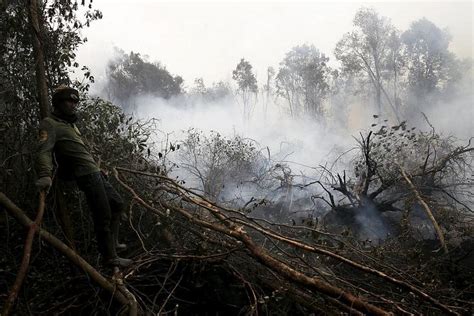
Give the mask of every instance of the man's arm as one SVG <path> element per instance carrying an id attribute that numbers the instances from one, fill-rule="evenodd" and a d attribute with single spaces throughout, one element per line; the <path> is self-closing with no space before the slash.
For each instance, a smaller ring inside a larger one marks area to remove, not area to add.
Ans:
<path id="1" fill-rule="evenodd" d="M 38 141 L 36 150 L 35 163 L 35 167 L 38 179 L 36 183 L 37 187 L 41 190 L 49 189 L 51 185 L 51 180 L 53 169 L 53 149 L 55 145 L 56 139 L 56 135 L 55 130 L 51 123 L 46 120 L 42 120 L 40 124 L 39 130 Z"/>

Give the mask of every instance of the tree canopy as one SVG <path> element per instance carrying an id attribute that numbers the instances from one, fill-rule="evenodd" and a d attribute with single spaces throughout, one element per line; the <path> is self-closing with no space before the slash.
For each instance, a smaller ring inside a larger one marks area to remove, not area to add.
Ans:
<path id="1" fill-rule="evenodd" d="M 322 118 L 324 111 L 322 104 L 329 92 L 329 79 L 331 72 L 331 68 L 326 63 L 330 60 L 314 46 L 305 44 L 304 45 L 295 47 L 290 50 L 280 64 L 280 68 L 276 77 L 277 93 L 288 102 L 291 115 L 298 115 L 303 113 L 316 118 Z"/>
<path id="2" fill-rule="evenodd" d="M 159 63 L 153 63 L 148 61 L 138 53 L 131 52 L 128 54 L 120 50 L 116 50 L 116 57 L 107 64 L 107 77 L 106 90 L 110 99 L 121 104 L 126 108 L 130 106 L 130 100 L 139 95 L 149 95 L 162 98 L 167 99 L 182 93 L 182 89 L 183 79 L 179 76 L 174 76 L 170 74 L 168 70 Z"/>
<path id="3" fill-rule="evenodd" d="M 243 58 L 242 58 L 235 68 L 232 73 L 232 77 L 236 82 L 238 86 L 237 92 L 240 96 L 243 105 L 243 109 L 244 119 L 249 120 L 256 102 L 256 98 L 258 90 L 257 81 L 252 69 L 253 68 L 251 64 Z"/>
<path id="4" fill-rule="evenodd" d="M 448 32 L 440 29 L 432 22 L 424 18 L 412 23 L 409 29 L 402 34 L 401 39 L 405 46 L 405 53 L 408 70 L 408 87 L 412 106 L 419 106 L 423 109 L 433 98 L 438 97 L 440 92 L 448 85 L 450 81 L 455 81 L 459 78 L 457 66 L 459 66 L 454 56 L 448 49 L 451 41 L 451 37 Z"/>

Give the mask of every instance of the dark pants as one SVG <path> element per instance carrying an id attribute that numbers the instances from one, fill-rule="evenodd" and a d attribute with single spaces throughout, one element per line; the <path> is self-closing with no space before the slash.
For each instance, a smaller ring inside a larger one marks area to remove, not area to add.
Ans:
<path id="1" fill-rule="evenodd" d="M 115 247 L 118 236 L 118 231 L 121 215 L 123 208 L 123 201 L 120 195 L 100 172 L 98 172 L 76 178 L 79 189 L 85 193 L 88 205 L 92 215 L 99 252 L 103 255 L 105 259 L 115 258 L 117 256 Z"/>

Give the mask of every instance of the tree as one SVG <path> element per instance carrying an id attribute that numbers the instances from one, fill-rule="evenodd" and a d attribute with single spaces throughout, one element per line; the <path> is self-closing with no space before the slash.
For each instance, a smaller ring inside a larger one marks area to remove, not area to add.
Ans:
<path id="1" fill-rule="evenodd" d="M 68 75 L 80 66 L 75 60 L 75 50 L 88 39 L 80 35 L 81 30 L 90 25 L 92 21 L 102 18 L 102 12 L 92 9 L 92 4 L 86 4 L 84 0 L 82 5 L 65 1 L 40 1 L 38 8 L 35 8 L 37 1 L 31 1 L 30 6 L 26 6 L 15 1 L 5 1 L 0 3 L 0 31 L 3 36 L 0 37 L 0 83 L 9 94 L 16 97 L 15 105 L 17 109 L 24 104 L 28 111 L 37 111 L 39 93 L 35 84 L 35 69 L 31 66 L 36 64 L 34 50 L 40 49 L 44 59 L 47 84 L 51 92 L 58 84 L 74 85 L 84 91 L 88 89 L 88 82 L 93 80 L 86 66 L 82 68 L 85 72 L 86 81 L 81 83 L 72 81 Z M 85 18 L 79 18 L 76 13 L 82 6 L 86 8 L 83 13 Z M 31 17 L 35 20 L 32 26 L 30 22 Z"/>
<path id="2" fill-rule="evenodd" d="M 406 67 L 406 60 L 403 54 L 403 45 L 398 31 L 393 31 L 390 35 L 387 43 L 388 47 L 387 65 L 386 63 L 387 70 L 385 78 L 389 92 L 391 88 L 392 95 L 393 109 L 397 117 L 401 114 L 402 108 L 402 102 L 401 95 L 404 89 L 404 78 Z"/>
<path id="3" fill-rule="evenodd" d="M 35 57 L 35 70 L 40 110 L 40 118 L 43 119 L 47 117 L 49 113 L 48 98 L 48 91 L 47 87 L 45 66 L 44 51 L 42 44 L 43 40 L 42 36 L 43 32 L 43 24 L 40 18 L 39 11 L 39 5 L 38 0 L 31 0 L 29 3 L 29 14 L 28 14 L 32 31 L 32 38 L 33 50 Z"/>
<path id="4" fill-rule="evenodd" d="M 342 72 L 338 70 L 333 70 L 330 83 L 331 91 L 329 99 L 330 106 L 328 115 L 332 117 L 332 122 L 343 128 L 349 128 L 349 107 L 356 97 L 357 93 L 354 75 L 346 72 Z"/>
<path id="5" fill-rule="evenodd" d="M 89 82 L 93 79 L 84 67 L 86 80 L 82 82 L 72 82 L 68 74 L 80 66 L 75 60 L 75 50 L 86 40 L 80 34 L 81 30 L 86 27 L 93 21 L 102 17 L 102 12 L 92 9 L 92 5 L 84 3 L 85 8 L 81 9 L 81 5 L 67 1 L 42 1 L 35 15 L 38 21 L 36 27 L 31 28 L 29 19 L 30 9 L 23 3 L 12 1 L 2 1 L 0 5 L 0 64 L 0 147 L 0 159 L 3 164 L 0 170 L 0 188 L 7 188 L 6 192 L 23 192 L 27 189 L 23 185 L 31 183 L 32 172 L 21 172 L 25 170 L 30 170 L 30 159 L 27 159 L 36 137 L 35 133 L 40 116 L 40 109 L 38 100 L 39 92 L 36 82 L 35 59 L 34 45 L 40 44 L 44 59 L 47 87 L 50 93 L 58 84 L 73 85 L 85 93 L 89 86 Z M 84 17 L 79 18 L 76 13 L 80 9 L 84 11 Z M 41 116 L 48 110 L 43 108 Z M 44 90 L 42 100 L 46 94 Z"/>
<path id="6" fill-rule="evenodd" d="M 267 70 L 267 79 L 265 84 L 264 84 L 262 92 L 263 96 L 263 104 L 264 116 L 266 119 L 268 108 L 268 106 L 270 102 L 270 98 L 273 94 L 273 88 L 275 76 L 275 71 L 273 67 L 268 67 Z"/>
<path id="7" fill-rule="evenodd" d="M 158 63 L 152 63 L 148 61 L 138 53 L 131 52 L 127 54 L 120 50 L 117 50 L 117 56 L 114 60 L 110 61 L 107 67 L 107 80 L 106 89 L 108 93 L 108 97 L 113 101 L 117 101 L 126 109 L 132 105 L 131 102 L 134 98 L 140 95 L 150 95 L 167 99 L 182 92 L 183 79 L 179 76 L 172 76 L 165 67 Z"/>
<path id="8" fill-rule="evenodd" d="M 412 23 L 409 29 L 402 34 L 402 40 L 405 47 L 405 53 L 408 65 L 408 90 L 410 101 L 414 107 L 422 108 L 427 104 L 431 103 L 432 97 L 436 96 L 452 81 L 456 79 L 456 61 L 454 56 L 448 49 L 451 38 L 447 32 L 440 29 L 433 23 L 425 18 Z"/>
<path id="9" fill-rule="evenodd" d="M 303 113 L 320 118 L 324 115 L 323 102 L 329 91 L 329 84 L 328 82 L 331 70 L 327 63 L 330 58 L 327 57 L 312 45 L 297 46 L 287 53 L 285 58 L 280 64 L 280 68 L 276 77 L 277 93 L 288 102 L 290 113 L 293 117 Z"/>
<path id="10" fill-rule="evenodd" d="M 384 84 L 388 78 L 390 73 L 397 74 L 399 65 L 398 59 L 397 32 L 388 19 L 380 16 L 374 9 L 362 8 L 356 14 L 354 20 L 355 31 L 345 34 L 341 40 L 336 44 L 335 53 L 336 58 L 342 63 L 343 71 L 349 72 L 360 75 L 362 80 L 367 80 L 373 88 L 374 94 L 374 99 L 379 115 L 382 111 L 382 95 L 386 100 L 392 108 L 397 116 L 398 112 L 395 108 L 392 100 L 384 88 Z"/>
<path id="11" fill-rule="evenodd" d="M 211 87 L 206 87 L 203 78 L 196 78 L 194 81 L 194 86 L 191 90 L 191 94 L 193 97 L 197 96 L 201 98 L 202 101 L 207 102 L 213 102 L 221 99 L 231 95 L 231 89 L 227 84 L 222 81 L 216 82 L 218 83 L 213 83 Z"/>
<path id="12" fill-rule="evenodd" d="M 180 164 L 182 168 L 188 172 L 190 176 L 185 177 L 189 179 L 197 182 L 204 195 L 214 201 L 219 200 L 224 192 L 226 187 L 232 187 L 231 191 L 237 186 L 247 179 L 251 177 L 252 173 L 260 154 L 256 149 L 256 145 L 254 141 L 237 136 L 230 138 L 224 137 L 220 133 L 212 131 L 209 135 L 205 135 L 203 132 L 193 129 L 187 131 L 187 136 L 183 143 L 183 148 L 180 154 Z"/>
<path id="13" fill-rule="evenodd" d="M 221 81 L 212 84 L 212 86 L 207 88 L 206 95 L 207 100 L 211 101 L 215 101 L 229 96 L 232 94 L 231 88 L 228 83 Z"/>
<path id="14" fill-rule="evenodd" d="M 204 80 L 201 76 L 200 78 L 196 78 L 194 81 L 194 85 L 195 85 L 191 92 L 195 94 L 203 95 L 205 94 L 207 89 L 206 88 L 204 81 Z"/>
<path id="15" fill-rule="evenodd" d="M 252 67 L 249 62 L 242 58 L 240 62 L 237 64 L 236 68 L 232 73 L 232 77 L 237 83 L 238 87 L 237 91 L 241 98 L 244 110 L 244 119 L 249 120 L 255 105 L 256 98 L 258 90 L 257 81 L 255 76 L 252 71 Z"/>

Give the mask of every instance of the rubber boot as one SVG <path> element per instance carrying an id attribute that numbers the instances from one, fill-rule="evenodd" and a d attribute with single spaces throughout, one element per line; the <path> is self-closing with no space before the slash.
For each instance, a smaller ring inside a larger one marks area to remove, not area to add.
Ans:
<path id="1" fill-rule="evenodd" d="M 106 265 L 111 266 L 125 268 L 131 265 L 133 261 L 130 259 L 123 258 L 119 257 L 115 257 L 117 258 L 110 259 L 105 262 Z"/>
<path id="2" fill-rule="evenodd" d="M 111 231 L 105 231 L 101 237 L 104 238 L 100 242 L 101 246 L 100 248 L 104 258 L 104 264 L 108 266 L 115 266 L 124 268 L 129 266 L 133 261 L 130 259 L 122 258 L 118 256 L 115 247 L 115 239 Z"/>

